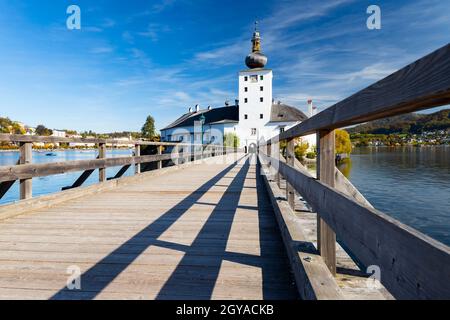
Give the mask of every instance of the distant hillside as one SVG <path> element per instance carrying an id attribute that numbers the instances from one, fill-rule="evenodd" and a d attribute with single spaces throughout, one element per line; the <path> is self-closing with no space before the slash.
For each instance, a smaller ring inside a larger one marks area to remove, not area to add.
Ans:
<path id="1" fill-rule="evenodd" d="M 445 109 L 428 115 L 414 113 L 392 117 L 373 121 L 348 129 L 349 133 L 378 134 L 383 134 L 406 133 L 419 134 L 425 131 L 432 131 L 450 129 L 450 109 Z"/>

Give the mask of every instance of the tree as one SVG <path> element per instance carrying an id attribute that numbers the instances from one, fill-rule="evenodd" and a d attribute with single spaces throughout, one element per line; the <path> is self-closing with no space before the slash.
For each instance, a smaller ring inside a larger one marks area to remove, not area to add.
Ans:
<path id="1" fill-rule="evenodd" d="M 144 138 L 151 139 L 154 139 L 156 136 L 155 126 L 155 122 L 153 117 L 149 115 L 146 120 L 146 121 L 141 130 L 143 139 Z"/>
<path id="2" fill-rule="evenodd" d="M 223 140 L 224 140 L 223 143 L 225 147 L 236 148 L 238 148 L 240 143 L 239 137 L 234 133 L 227 133 L 226 135 L 225 133 Z"/>
<path id="3" fill-rule="evenodd" d="M 335 130 L 335 140 L 336 140 L 335 144 L 336 154 L 350 154 L 352 150 L 352 146 L 349 134 L 347 131 L 339 129 Z"/>
<path id="4" fill-rule="evenodd" d="M 36 134 L 40 136 L 50 136 L 54 133 L 53 132 L 52 130 L 47 128 L 43 125 L 38 125 L 36 128 Z"/>
<path id="5" fill-rule="evenodd" d="M 14 121 L 11 127 L 11 133 L 13 134 L 17 134 L 22 135 L 26 133 L 26 131 L 24 127 L 18 123 Z"/>
<path id="6" fill-rule="evenodd" d="M 296 145 L 295 144 L 294 153 L 296 158 L 300 161 L 302 161 L 304 156 L 309 148 L 309 144 L 306 142 L 300 141 L 300 143 Z"/>

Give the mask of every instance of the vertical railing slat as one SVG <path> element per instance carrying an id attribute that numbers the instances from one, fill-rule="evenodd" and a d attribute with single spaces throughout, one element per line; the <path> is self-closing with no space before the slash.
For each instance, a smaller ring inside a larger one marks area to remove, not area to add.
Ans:
<path id="1" fill-rule="evenodd" d="M 30 164 L 32 161 L 32 143 L 27 143 L 29 142 L 22 143 L 21 141 L 20 146 L 20 161 L 19 159 L 20 164 Z M 20 180 L 20 198 L 21 200 L 28 199 L 32 198 L 32 178 L 28 179 L 26 179 Z"/>
<path id="2" fill-rule="evenodd" d="M 320 130 L 317 135 L 318 158 L 317 165 L 317 178 L 331 187 L 335 186 L 335 130 Z M 317 218 L 317 235 L 318 249 L 326 264 L 334 276 L 336 273 L 336 233 L 322 220 L 318 213 Z"/>
<path id="3" fill-rule="evenodd" d="M 98 145 L 99 159 L 107 158 L 106 157 L 106 144 L 104 143 L 99 143 Z M 106 173 L 106 168 L 100 168 L 99 171 L 99 182 L 104 182 L 107 180 Z"/>

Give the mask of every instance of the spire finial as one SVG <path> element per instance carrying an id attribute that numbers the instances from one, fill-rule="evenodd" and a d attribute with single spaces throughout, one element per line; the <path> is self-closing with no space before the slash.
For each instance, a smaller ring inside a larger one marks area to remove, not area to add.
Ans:
<path id="1" fill-rule="evenodd" d="M 254 24 L 255 24 L 255 32 L 258 32 L 258 28 L 259 22 L 257 19 Z"/>

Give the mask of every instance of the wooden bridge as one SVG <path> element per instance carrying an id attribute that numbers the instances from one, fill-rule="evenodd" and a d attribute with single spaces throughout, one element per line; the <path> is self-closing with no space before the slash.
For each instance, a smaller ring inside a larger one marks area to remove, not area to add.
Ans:
<path id="1" fill-rule="evenodd" d="M 17 165 L 0 167 L 0 198 L 8 191 L 16 180 L 20 183 L 20 201 L 0 207 L 0 299 L 405 299 L 450 299 L 450 248 L 376 210 L 336 169 L 334 161 L 334 129 L 385 117 L 450 104 L 450 46 L 449 44 L 270 140 L 260 142 L 258 154 L 244 154 L 238 150 L 215 145 L 208 146 L 134 141 L 135 155 L 131 157 L 106 158 L 106 147 L 120 142 L 112 140 L 6 135 L 0 135 L 0 140 L 20 144 L 20 155 Z M 98 159 L 40 164 L 32 164 L 32 146 L 34 142 L 66 143 L 71 142 L 96 143 L 99 149 Z M 32 178 L 79 171 L 81 177 L 64 191 L 32 199 Z M 317 174 L 311 174 L 294 159 L 295 138 L 317 132 L 319 156 Z M 96 169 L 99 173 L 99 184 L 80 187 Z M 105 172 L 107 167 L 120 167 L 116 175 L 108 179 Z M 153 147 L 155 154 L 141 155 L 141 146 Z M 156 162 L 155 170 L 143 172 L 141 165 Z M 132 166 L 136 167 L 134 177 L 121 177 Z M 280 141 L 287 141 L 286 152 L 280 152 Z M 378 281 L 368 278 L 372 271 Z"/>

